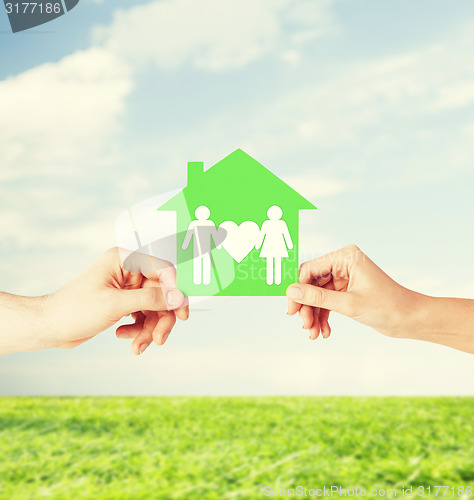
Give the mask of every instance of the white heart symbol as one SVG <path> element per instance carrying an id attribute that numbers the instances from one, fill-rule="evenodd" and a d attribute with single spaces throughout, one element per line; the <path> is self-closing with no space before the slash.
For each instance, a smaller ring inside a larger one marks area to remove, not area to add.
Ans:
<path id="1" fill-rule="evenodd" d="M 223 246 L 228 253 L 232 256 L 234 260 L 240 263 L 250 252 L 255 246 L 260 230 L 258 225 L 254 222 L 250 221 L 246 221 L 238 225 L 232 221 L 226 221 L 220 224 L 219 229 L 223 229 L 225 232 L 225 238 L 222 243 Z"/>

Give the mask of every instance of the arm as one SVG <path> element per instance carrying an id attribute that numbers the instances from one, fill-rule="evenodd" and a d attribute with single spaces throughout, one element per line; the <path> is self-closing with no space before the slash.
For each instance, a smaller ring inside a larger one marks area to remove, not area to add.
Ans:
<path id="1" fill-rule="evenodd" d="M 111 249 L 81 275 L 59 291 L 49 296 L 31 298 L 0 293 L 0 354 L 57 347 L 68 348 L 78 346 L 114 324 L 124 316 L 133 315 L 135 323 L 121 326 L 116 330 L 117 337 L 133 339 L 132 352 L 140 355 L 153 340 L 160 345 L 165 342 L 175 324 L 177 317 L 184 320 L 188 318 L 188 307 L 182 292 L 176 289 L 176 279 L 174 267 L 169 263 L 146 255 L 129 252 L 121 256 L 119 249 Z"/>
<path id="2" fill-rule="evenodd" d="M 469 353 L 474 354 L 474 300 L 457 298 L 432 297 L 419 294 L 420 296 L 420 308 L 418 312 L 419 315 L 411 332 L 406 332 L 405 337 L 437 343 L 461 350 Z"/>
<path id="3" fill-rule="evenodd" d="M 48 297 L 26 297 L 13 295 L 6 293 L 0 292 L 0 354 L 14 352 L 18 350 L 36 350 L 51 347 L 50 342 L 45 337 L 46 328 L 45 311 L 45 304 Z"/>
<path id="4" fill-rule="evenodd" d="M 185 238 L 182 245 L 182 249 L 185 250 L 188 246 L 194 233 L 194 226 L 192 222 L 191 222 L 186 233 Z"/>
<path id="5" fill-rule="evenodd" d="M 466 299 L 430 297 L 402 287 L 381 270 L 356 246 L 352 245 L 343 249 L 305 263 L 300 268 L 299 283 L 290 286 L 287 291 L 289 302 L 289 314 L 300 313 L 305 328 L 309 329 L 311 339 L 316 339 L 321 331 L 323 338 L 328 338 L 331 331 L 328 320 L 330 310 L 341 313 L 373 328 L 383 334 L 391 337 L 423 340 L 444 345 L 474 354 L 474 300 Z"/>

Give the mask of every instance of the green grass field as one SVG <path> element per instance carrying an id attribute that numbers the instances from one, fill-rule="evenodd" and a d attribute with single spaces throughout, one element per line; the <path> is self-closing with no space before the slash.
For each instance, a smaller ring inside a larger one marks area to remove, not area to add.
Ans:
<path id="1" fill-rule="evenodd" d="M 263 487 L 284 488 L 332 486 L 376 488 L 447 485 L 474 486 L 474 398 L 355 398 L 277 397 L 255 398 L 151 398 L 0 398 L 0 497 L 6 499 L 187 499 L 265 499 Z"/>

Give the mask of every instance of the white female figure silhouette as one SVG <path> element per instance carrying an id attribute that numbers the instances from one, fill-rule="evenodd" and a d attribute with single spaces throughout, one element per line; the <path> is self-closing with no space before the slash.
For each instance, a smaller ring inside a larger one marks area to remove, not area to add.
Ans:
<path id="1" fill-rule="evenodd" d="M 282 215 L 282 211 L 280 207 L 274 205 L 268 209 L 267 214 L 269 220 L 265 221 L 262 225 L 256 246 L 256 250 L 262 247 L 259 257 L 266 258 L 266 281 L 267 285 L 272 285 L 273 283 L 277 285 L 281 284 L 281 259 L 289 257 L 287 249 L 293 249 L 293 243 L 290 236 L 287 225 L 284 220 L 281 220 Z"/>

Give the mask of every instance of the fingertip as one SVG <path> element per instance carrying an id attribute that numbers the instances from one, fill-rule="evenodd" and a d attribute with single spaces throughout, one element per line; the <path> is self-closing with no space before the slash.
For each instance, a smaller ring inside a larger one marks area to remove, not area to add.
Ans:
<path id="1" fill-rule="evenodd" d="M 331 334 L 331 329 L 329 324 L 327 323 L 323 325 L 322 326 L 321 331 L 322 329 L 323 338 L 328 339 Z"/>
<path id="2" fill-rule="evenodd" d="M 310 329 L 311 339 L 313 340 L 317 339 L 321 332 L 321 323 L 320 323 L 317 310 L 314 310 L 314 315 L 312 324 Z"/>
<path id="3" fill-rule="evenodd" d="M 188 320 L 189 316 L 189 307 L 187 306 L 185 307 L 181 307 L 175 310 L 175 313 L 176 317 L 182 321 L 184 321 Z"/>
<path id="4" fill-rule="evenodd" d="M 137 345 L 138 344 L 132 345 L 132 351 L 135 355 L 139 356 L 143 354 L 149 346 L 150 344 L 150 342 L 142 342 L 141 344 Z"/>
<path id="5" fill-rule="evenodd" d="M 308 329 L 308 330 L 312 327 L 314 323 L 313 314 L 313 309 L 309 306 L 303 305 L 299 310 L 299 314 L 303 324 L 303 329 Z"/>
<path id="6" fill-rule="evenodd" d="M 293 283 L 288 287 L 286 291 L 286 295 L 289 299 L 296 300 L 301 300 L 303 297 L 303 291 L 299 284 L 297 283 Z"/>
<path id="7" fill-rule="evenodd" d="M 143 341 L 143 339 L 137 341 L 138 336 L 132 343 L 131 346 L 132 353 L 136 356 L 140 356 L 146 350 L 149 345 L 149 342 Z"/>
<path id="8" fill-rule="evenodd" d="M 160 328 L 158 332 L 154 332 L 153 337 L 154 342 L 159 346 L 161 346 L 165 343 L 166 339 L 166 334 L 167 332 L 161 328 Z"/>
<path id="9" fill-rule="evenodd" d="M 155 343 L 160 346 L 164 345 L 164 344 L 171 333 L 176 322 L 176 318 L 175 314 L 169 312 L 163 314 L 159 320 L 152 334 L 152 338 Z"/>
<path id="10" fill-rule="evenodd" d="M 302 305 L 290 299 L 288 299 L 288 306 L 287 315 L 292 316 L 297 313 L 300 310 L 301 306 Z"/>
<path id="11" fill-rule="evenodd" d="M 329 313 L 327 311 L 323 310 L 321 313 L 322 317 L 319 318 L 319 320 L 321 328 L 321 333 L 324 339 L 328 338 L 330 336 L 331 332 L 331 328 L 328 321 L 328 317 Z"/>
<path id="12" fill-rule="evenodd" d="M 126 339 L 130 338 L 126 326 L 132 326 L 130 325 L 121 325 L 115 330 L 115 334 L 118 339 Z"/>
<path id="13" fill-rule="evenodd" d="M 310 330 L 309 340 L 316 340 L 318 337 L 320 333 L 320 331 L 319 324 L 317 327 L 313 326 Z"/>
<path id="14" fill-rule="evenodd" d="M 168 338 L 170 335 L 171 331 L 162 331 L 158 336 L 157 334 L 156 339 L 154 335 L 154 342 L 159 346 L 163 346 L 166 342 Z"/>

